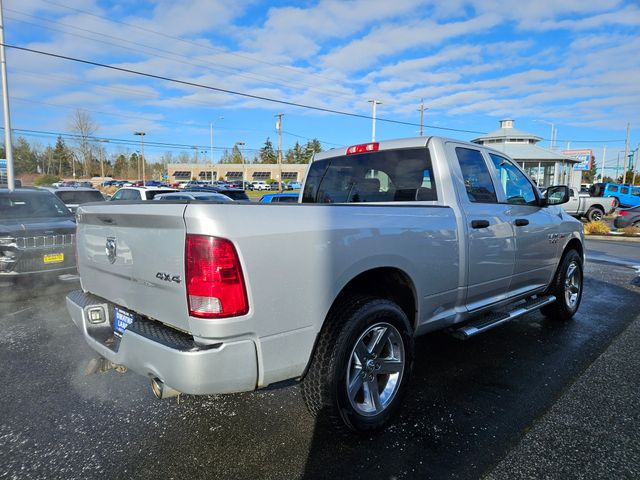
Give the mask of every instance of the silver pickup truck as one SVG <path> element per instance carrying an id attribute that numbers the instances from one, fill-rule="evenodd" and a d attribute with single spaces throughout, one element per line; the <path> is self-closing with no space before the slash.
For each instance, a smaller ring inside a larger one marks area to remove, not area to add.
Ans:
<path id="1" fill-rule="evenodd" d="M 569 214 L 577 218 L 585 218 L 589 221 L 598 221 L 602 220 L 605 214 L 609 214 L 615 211 L 614 197 L 593 197 L 586 193 L 582 193 L 570 187 L 569 194 L 569 201 L 562 206 Z"/>
<path id="2" fill-rule="evenodd" d="M 551 186 L 543 197 L 525 173 L 505 154 L 477 145 L 434 136 L 356 145 L 317 154 L 309 167 L 298 204 L 215 204 L 196 201 L 154 202 L 123 202 L 80 206 L 78 213 L 78 262 L 82 288 L 66 297 L 69 313 L 89 344 L 112 365 L 122 365 L 150 379 L 153 392 L 160 398 L 179 394 L 213 394 L 248 391 L 291 380 L 301 381 L 303 396 L 311 413 L 327 416 L 337 428 L 365 431 L 381 428 L 397 410 L 406 389 L 414 357 L 414 336 L 445 328 L 454 335 L 465 339 L 539 308 L 552 319 L 569 320 L 577 310 L 582 296 L 584 248 L 582 225 L 557 205 L 569 200 L 567 186 Z"/>

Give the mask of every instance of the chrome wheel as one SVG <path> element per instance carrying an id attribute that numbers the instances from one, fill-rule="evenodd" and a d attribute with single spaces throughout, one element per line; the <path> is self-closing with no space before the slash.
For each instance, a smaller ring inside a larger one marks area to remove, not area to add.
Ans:
<path id="1" fill-rule="evenodd" d="M 364 416 L 371 416 L 379 414 L 390 405 L 400 387 L 405 366 L 405 350 L 401 334 L 394 326 L 385 322 L 381 322 L 371 326 L 359 337 L 351 352 L 346 379 L 347 395 L 352 406 L 358 413 Z"/>
<path id="2" fill-rule="evenodd" d="M 572 261 L 569 265 L 566 272 L 564 286 L 565 284 L 565 299 L 567 307 L 571 309 L 572 311 L 576 309 L 579 300 L 582 284 L 582 273 L 576 261 Z"/>

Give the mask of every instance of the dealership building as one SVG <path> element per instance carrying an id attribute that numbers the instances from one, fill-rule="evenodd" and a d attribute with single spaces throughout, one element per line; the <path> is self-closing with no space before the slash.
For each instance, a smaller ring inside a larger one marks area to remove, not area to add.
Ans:
<path id="1" fill-rule="evenodd" d="M 168 181 L 172 183 L 182 181 L 196 180 L 209 181 L 214 180 L 237 181 L 245 180 L 248 181 L 265 181 L 270 179 L 278 181 L 295 181 L 302 182 L 307 168 L 307 164 L 282 164 L 281 167 L 275 164 L 210 164 L 201 163 L 183 164 L 168 164 Z"/>
<path id="2" fill-rule="evenodd" d="M 558 152 L 542 148 L 536 144 L 543 139 L 538 136 L 524 132 L 514 127 L 514 120 L 506 119 L 500 121 L 500 128 L 486 135 L 472 140 L 472 142 L 487 146 L 506 154 L 517 162 L 537 184 L 540 187 L 547 187 L 553 185 L 567 185 L 579 189 L 581 184 L 582 172 L 589 169 L 592 161 L 592 152 L 588 150 Z"/>

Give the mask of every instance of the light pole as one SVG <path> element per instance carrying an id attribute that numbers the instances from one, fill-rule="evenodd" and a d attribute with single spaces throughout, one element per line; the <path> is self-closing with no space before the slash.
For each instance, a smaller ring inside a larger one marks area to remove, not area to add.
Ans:
<path id="1" fill-rule="evenodd" d="M 145 168 L 144 147 L 144 140 L 145 132 L 139 131 L 138 132 L 134 132 L 134 135 L 142 137 L 141 138 L 141 149 L 142 171 L 142 178 L 143 186 L 147 185 L 146 184 L 145 179 Z"/>
<path id="2" fill-rule="evenodd" d="M 242 147 L 241 152 L 240 150 L 242 165 L 243 165 L 242 184 L 242 189 L 245 190 L 246 165 L 245 163 L 244 156 L 244 150 L 245 142 L 243 141 L 237 141 L 239 142 L 235 142 L 234 147 L 238 145 Z"/>
<path id="3" fill-rule="evenodd" d="M 7 162 L 7 184 L 9 191 L 13 191 L 15 187 L 13 155 L 11 134 L 10 111 L 9 105 L 8 84 L 6 64 L 4 30 L 3 7 L 2 0 L 0 0 L 0 66 L 2 81 L 3 105 L 4 125 L 5 154 Z"/>
<path id="4" fill-rule="evenodd" d="M 213 184 L 214 180 L 214 170 L 213 163 L 214 165 L 213 143 L 213 127 L 215 123 L 219 120 L 225 119 L 224 118 L 224 116 L 220 115 L 217 119 L 212 122 L 210 122 L 210 157 L 211 179 L 211 184 Z"/>
<path id="5" fill-rule="evenodd" d="M 543 123 L 551 126 L 551 135 L 549 141 L 549 148 L 550 150 L 554 148 L 555 140 L 556 134 L 557 136 L 557 131 L 555 128 L 554 123 L 543 120 L 533 120 L 533 122 L 538 123 Z"/>
<path id="6" fill-rule="evenodd" d="M 102 145 L 100 145 L 100 151 L 99 149 L 100 156 L 101 170 L 101 174 L 103 182 L 104 182 L 105 175 L 104 170 L 104 154 Z M 98 142 L 103 143 L 107 143 L 110 141 L 107 139 L 98 139 Z"/>
<path id="7" fill-rule="evenodd" d="M 375 142 L 376 132 L 376 117 L 377 105 L 382 104 L 382 102 L 374 99 L 370 100 L 367 101 L 372 104 L 372 142 Z"/>

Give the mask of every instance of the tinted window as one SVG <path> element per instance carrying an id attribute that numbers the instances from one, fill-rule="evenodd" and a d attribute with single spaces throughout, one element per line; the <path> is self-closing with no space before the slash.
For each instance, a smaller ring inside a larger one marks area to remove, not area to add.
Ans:
<path id="1" fill-rule="evenodd" d="M 621 187 L 620 192 L 620 193 L 624 194 L 628 194 L 629 192 L 629 188 L 627 187 Z"/>
<path id="2" fill-rule="evenodd" d="M 219 192 L 235 201 L 242 200 L 249 200 L 249 198 L 244 191 L 240 190 L 223 190 Z"/>
<path id="3" fill-rule="evenodd" d="M 345 203 L 368 202 L 427 201 L 437 201 L 436 189 L 428 148 L 411 148 L 341 156 L 313 162 L 310 167 L 303 195 L 303 203 Z"/>
<path id="4" fill-rule="evenodd" d="M 104 198 L 100 192 L 96 190 L 97 191 L 58 191 L 54 193 L 66 204 L 79 204 L 98 201 L 104 201 Z"/>
<path id="5" fill-rule="evenodd" d="M 494 186 L 488 168 L 480 151 L 472 149 L 457 147 L 455 150 L 462 172 L 465 186 L 468 197 L 471 202 L 484 203 L 497 203 L 497 199 Z"/>
<path id="6" fill-rule="evenodd" d="M 285 197 L 280 197 L 279 200 L 280 203 L 297 203 L 298 201 L 298 197 L 290 196 L 283 196 Z"/>
<path id="7" fill-rule="evenodd" d="M 616 186 L 609 186 L 607 189 L 608 191 L 613 192 L 618 192 L 618 187 Z"/>
<path id="8" fill-rule="evenodd" d="M 146 193 L 146 198 L 147 200 L 151 200 L 157 195 L 159 195 L 165 193 L 170 193 L 170 191 L 164 190 L 147 190 Z M 137 193 L 139 192 L 135 191 L 136 195 L 135 199 L 139 199 L 142 197 Z"/>
<path id="9" fill-rule="evenodd" d="M 60 217 L 71 217 L 72 215 L 68 208 L 53 194 L 46 193 L 24 192 L 8 192 L 0 194 L 0 219 L 33 218 Z"/>
<path id="10" fill-rule="evenodd" d="M 523 173 L 519 170 L 509 161 L 505 158 L 491 153 L 490 157 L 498 173 L 500 184 L 505 195 L 507 203 L 516 204 L 537 205 L 537 199 L 532 185 Z"/>

